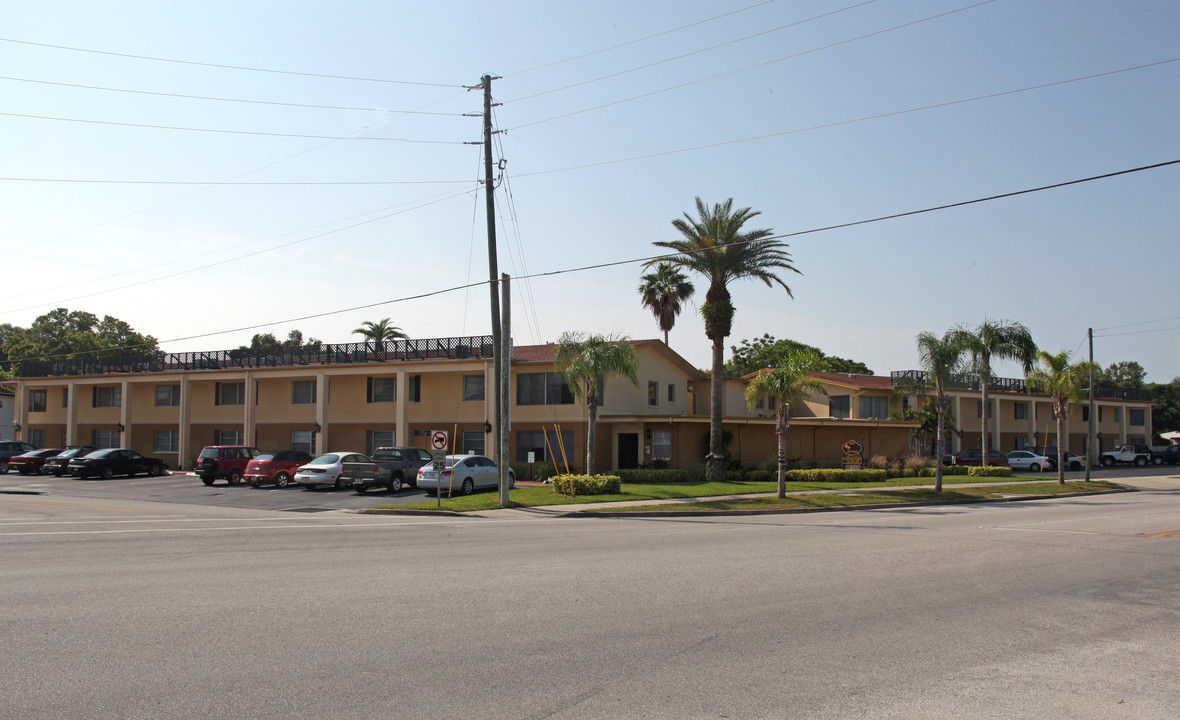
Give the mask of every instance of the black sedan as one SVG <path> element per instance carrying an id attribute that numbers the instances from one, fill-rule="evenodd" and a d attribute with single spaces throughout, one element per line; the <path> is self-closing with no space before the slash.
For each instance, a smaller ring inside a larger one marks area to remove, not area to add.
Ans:
<path id="1" fill-rule="evenodd" d="M 41 468 L 41 474 L 49 474 L 60 477 L 68 472 L 68 466 L 71 459 L 82 457 L 96 449 L 88 445 L 87 446 L 69 448 L 47 459 Z"/>
<path id="2" fill-rule="evenodd" d="M 82 457 L 76 457 L 70 460 L 68 467 L 69 474 L 81 478 L 96 476 L 107 479 L 116 475 L 125 475 L 129 476 L 142 473 L 152 476 L 161 475 L 167 468 L 166 463 L 158 458 L 145 457 L 132 450 L 126 449 L 103 449 L 94 451 Z"/>

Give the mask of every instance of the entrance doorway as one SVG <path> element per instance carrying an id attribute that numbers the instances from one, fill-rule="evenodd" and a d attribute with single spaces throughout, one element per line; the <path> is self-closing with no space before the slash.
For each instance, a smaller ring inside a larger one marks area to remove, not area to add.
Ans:
<path id="1" fill-rule="evenodd" d="M 639 467 L 639 437 L 638 433 L 621 433 L 617 435 L 618 446 L 617 467 L 621 469 L 633 469 Z"/>

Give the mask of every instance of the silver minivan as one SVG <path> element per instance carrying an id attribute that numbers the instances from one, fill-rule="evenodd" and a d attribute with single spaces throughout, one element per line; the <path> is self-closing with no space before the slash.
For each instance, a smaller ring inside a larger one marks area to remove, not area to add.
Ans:
<path id="1" fill-rule="evenodd" d="M 447 494 L 471 494 L 476 488 L 498 487 L 498 469 L 494 460 L 481 455 L 449 455 L 445 458 L 443 470 L 435 470 L 432 462 L 420 467 L 417 476 L 417 486 L 429 494 L 436 494 L 440 491 Z M 515 481 L 514 473 L 510 467 L 508 473 L 510 488 L 514 487 Z"/>

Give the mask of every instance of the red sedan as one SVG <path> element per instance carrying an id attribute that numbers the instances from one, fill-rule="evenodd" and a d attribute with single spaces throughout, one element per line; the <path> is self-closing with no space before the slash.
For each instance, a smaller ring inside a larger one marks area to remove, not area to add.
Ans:
<path id="1" fill-rule="evenodd" d="M 44 463 L 50 458 L 62 452 L 60 449 L 40 449 L 11 457 L 8 462 L 10 468 L 18 472 L 22 475 L 28 475 L 39 474 Z"/>
<path id="2" fill-rule="evenodd" d="M 974 449 L 976 450 L 966 450 L 954 456 L 953 460 L 953 464 L 957 465 L 978 466 L 982 465 L 982 450 Z M 1009 466 L 1007 456 L 997 451 L 991 450 L 988 456 L 988 464 L 992 466 L 1001 466 L 1005 467 Z"/>

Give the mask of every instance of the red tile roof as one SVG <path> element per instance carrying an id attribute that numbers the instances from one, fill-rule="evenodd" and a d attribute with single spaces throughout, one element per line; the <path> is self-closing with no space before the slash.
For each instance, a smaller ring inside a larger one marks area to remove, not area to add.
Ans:
<path id="1" fill-rule="evenodd" d="M 812 375 L 823 381 L 867 389 L 884 390 L 892 390 L 893 385 L 891 377 L 857 374 L 825 372 L 813 372 Z"/>

